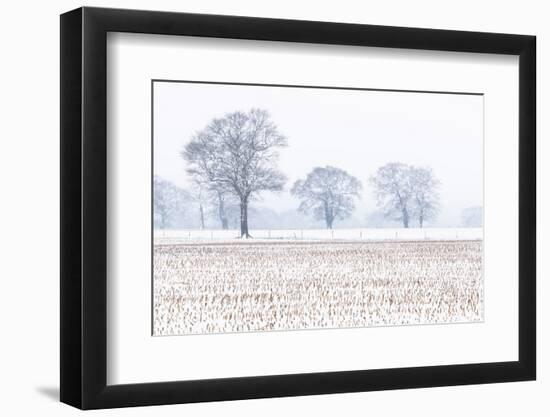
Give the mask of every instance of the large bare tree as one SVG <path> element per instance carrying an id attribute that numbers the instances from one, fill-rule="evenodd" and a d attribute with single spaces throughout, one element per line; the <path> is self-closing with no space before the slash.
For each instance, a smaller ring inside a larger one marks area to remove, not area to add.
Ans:
<path id="1" fill-rule="evenodd" d="M 402 163 L 393 162 L 380 167 L 375 174 L 370 178 L 370 182 L 374 187 L 378 206 L 383 212 L 386 217 L 402 222 L 405 228 L 409 227 L 413 207 L 412 204 L 413 192 L 410 173 L 410 167 Z"/>
<path id="2" fill-rule="evenodd" d="M 287 179 L 277 168 L 278 149 L 287 145 L 286 139 L 278 130 L 267 111 L 259 109 L 253 109 L 248 112 L 238 112 L 228 113 L 224 117 L 214 119 L 202 130 L 196 133 L 182 151 L 182 156 L 188 164 L 187 172 L 191 175 L 202 179 L 219 191 L 231 193 L 238 199 L 240 206 L 240 229 L 241 237 L 250 237 L 248 226 L 248 206 L 250 201 L 262 191 L 280 191 Z"/>
<path id="3" fill-rule="evenodd" d="M 419 227 L 422 228 L 425 222 L 433 219 L 437 216 L 439 209 L 439 196 L 438 189 L 441 183 L 435 177 L 432 170 L 429 168 L 415 167 L 410 167 L 411 184 L 413 192 L 413 211 L 418 223 Z"/>
<path id="4" fill-rule="evenodd" d="M 300 180 L 296 181 L 291 190 L 292 194 L 301 199 L 299 210 L 304 213 L 312 213 L 317 220 L 324 220 L 327 228 L 331 230 L 335 219 L 344 219 L 350 215 L 355 207 L 355 199 L 359 197 L 359 193 L 362 187 L 360 181 L 343 170 L 335 167 L 327 166 L 325 167 L 316 167 L 308 174 L 305 180 Z"/>

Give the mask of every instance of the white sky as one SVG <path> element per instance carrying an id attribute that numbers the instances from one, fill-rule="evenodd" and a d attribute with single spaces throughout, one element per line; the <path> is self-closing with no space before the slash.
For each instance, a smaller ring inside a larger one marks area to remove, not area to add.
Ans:
<path id="1" fill-rule="evenodd" d="M 445 94 L 338 90 L 249 86 L 154 82 L 154 173 L 184 188 L 189 184 L 185 163 L 179 153 L 195 132 L 204 128 L 211 119 L 237 110 L 246 111 L 254 107 L 268 110 L 279 129 L 288 139 L 288 147 L 280 150 L 279 167 L 289 179 L 284 191 L 276 194 L 266 192 L 258 206 L 264 205 L 276 210 L 294 209 L 300 203 L 290 195 L 289 190 L 297 179 L 304 178 L 313 167 L 330 165 L 344 169 L 363 183 L 362 199 L 357 205 L 354 215 L 361 219 L 376 208 L 373 192 L 367 179 L 381 166 L 389 162 L 401 162 L 419 166 L 430 166 L 441 183 L 441 211 L 437 224 L 450 225 L 459 222 L 461 209 L 483 203 L 483 96 Z"/>

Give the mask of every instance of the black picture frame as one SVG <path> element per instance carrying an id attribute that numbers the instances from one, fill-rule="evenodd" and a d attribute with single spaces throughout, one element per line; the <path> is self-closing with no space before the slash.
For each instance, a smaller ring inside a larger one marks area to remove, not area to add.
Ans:
<path id="1" fill-rule="evenodd" d="M 536 38 L 531 36 L 290 20 L 83 7 L 61 15 L 61 251 L 60 314 L 61 328 L 60 371 L 61 401 L 82 409 L 89 409 L 337 393 L 534 380 L 536 376 L 536 128 Z M 106 40 L 108 32 L 120 32 L 328 44 L 517 55 L 519 59 L 519 260 L 518 280 L 519 298 L 518 361 L 334 372 L 281 375 L 119 385 L 106 385 L 107 367 L 107 181 Z"/>

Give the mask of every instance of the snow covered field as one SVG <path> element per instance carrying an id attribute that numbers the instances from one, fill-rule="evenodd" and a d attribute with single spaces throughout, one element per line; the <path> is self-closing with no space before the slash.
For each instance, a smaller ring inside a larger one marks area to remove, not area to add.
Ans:
<path id="1" fill-rule="evenodd" d="M 402 228 L 390 229 L 365 228 L 361 229 L 296 229 L 274 230 L 251 230 L 254 240 L 349 240 L 368 241 L 391 240 L 481 240 L 483 236 L 483 228 L 412 228 L 406 229 Z M 239 238 L 239 230 L 155 230 L 154 234 L 155 244 L 171 244 L 193 242 L 202 242 L 210 240 L 223 241 L 233 241 Z"/>
<path id="2" fill-rule="evenodd" d="M 376 229 L 361 237 L 365 240 L 330 241 L 319 231 L 304 236 L 315 236 L 316 241 L 307 241 L 285 236 L 280 240 L 235 239 L 235 232 L 217 233 L 214 241 L 206 242 L 209 231 L 203 231 L 203 243 L 196 243 L 196 234 L 185 243 L 169 244 L 165 239 L 183 240 L 180 234 L 155 239 L 154 256 L 154 335 L 172 335 L 377 326 L 392 325 L 473 322 L 483 321 L 482 242 L 472 229 L 457 229 L 466 234 L 459 236 L 465 239 L 469 230 L 473 240 L 456 240 L 449 231 L 440 235 L 428 233 L 426 240 L 410 240 L 418 230 L 400 230 L 396 242 L 390 231 Z M 358 231 L 335 230 L 335 239 L 344 239 L 345 234 Z M 258 230 L 253 234 L 261 237 Z"/>

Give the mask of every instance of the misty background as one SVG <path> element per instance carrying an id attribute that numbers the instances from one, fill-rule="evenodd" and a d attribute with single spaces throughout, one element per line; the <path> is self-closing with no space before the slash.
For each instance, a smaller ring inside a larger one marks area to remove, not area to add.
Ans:
<path id="1" fill-rule="evenodd" d="M 289 192 L 296 180 L 305 178 L 314 167 L 330 165 L 344 169 L 362 183 L 363 189 L 351 217 L 335 223 L 334 228 L 371 227 L 399 227 L 400 223 L 385 217 L 377 207 L 373 188 L 369 180 L 379 167 L 391 162 L 431 168 L 439 183 L 439 215 L 427 223 L 426 227 L 453 227 L 476 226 L 483 201 L 483 96 L 469 95 L 353 90 L 180 83 L 172 82 L 154 82 L 154 175 L 184 190 L 192 190 L 193 184 L 181 152 L 194 134 L 204 128 L 212 119 L 236 111 L 246 112 L 252 108 L 266 109 L 280 132 L 287 137 L 288 146 L 279 150 L 278 168 L 289 178 L 282 192 L 262 192 L 260 198 L 250 203 L 250 228 L 323 228 L 323 222 L 298 212 L 299 200 Z M 172 224 L 173 228 L 199 228 L 199 211 L 190 197 L 180 221 Z M 205 213 L 206 227 L 220 228 L 215 213 Z"/>

